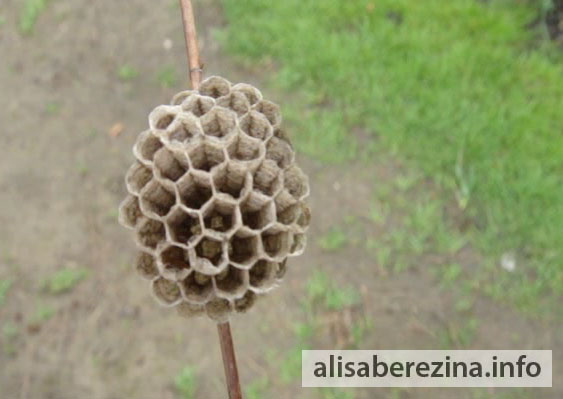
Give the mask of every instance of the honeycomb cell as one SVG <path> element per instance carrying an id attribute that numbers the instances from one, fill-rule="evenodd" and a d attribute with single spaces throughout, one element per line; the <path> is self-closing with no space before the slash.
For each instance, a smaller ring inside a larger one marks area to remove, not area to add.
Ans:
<path id="1" fill-rule="evenodd" d="M 159 221 L 151 219 L 145 218 L 139 221 L 137 229 L 137 240 L 140 245 L 145 248 L 150 249 L 155 249 L 159 243 L 166 239 L 165 229 L 164 224 Z"/>
<path id="2" fill-rule="evenodd" d="M 171 101 L 171 105 L 176 105 L 174 106 L 180 105 L 188 98 L 195 94 L 193 90 L 187 90 L 178 93 L 174 95 Z"/>
<path id="3" fill-rule="evenodd" d="M 293 197 L 299 200 L 303 199 L 304 197 L 308 195 L 308 180 L 306 176 L 299 167 L 293 165 L 284 171 L 284 184 L 286 188 Z"/>
<path id="4" fill-rule="evenodd" d="M 251 106 L 259 102 L 262 98 L 262 94 L 258 89 L 251 85 L 243 83 L 239 83 L 232 87 L 232 92 L 239 92 L 245 95 Z"/>
<path id="5" fill-rule="evenodd" d="M 144 278 L 150 280 L 154 279 L 154 278 L 159 276 L 159 271 L 157 267 L 155 257 L 145 252 L 139 252 L 135 262 L 135 268 L 139 275 Z"/>
<path id="6" fill-rule="evenodd" d="M 225 254 L 223 248 L 223 244 L 220 240 L 206 236 L 204 236 L 199 242 L 196 246 L 196 253 L 199 261 L 205 261 L 205 264 L 199 266 L 200 269 L 206 269 L 207 264 L 209 264 L 215 268 L 218 268 L 225 260 Z"/>
<path id="7" fill-rule="evenodd" d="M 289 144 L 285 141 L 277 137 L 272 137 L 272 139 L 268 142 L 267 147 L 266 158 L 275 162 L 280 168 L 284 169 L 290 166 L 294 161 L 294 154 L 293 150 Z"/>
<path id="8" fill-rule="evenodd" d="M 217 99 L 216 104 L 219 106 L 230 109 L 236 112 L 239 117 L 247 113 L 250 109 L 250 104 L 247 98 L 243 93 L 239 92 L 232 92 L 227 95 Z"/>
<path id="9" fill-rule="evenodd" d="M 207 315 L 213 320 L 218 322 L 222 322 L 228 319 L 229 312 L 232 312 L 232 305 L 228 300 L 219 298 L 215 298 L 207 303 L 205 307 Z"/>
<path id="10" fill-rule="evenodd" d="M 261 236 L 262 238 L 262 244 L 265 252 L 270 258 L 275 259 L 287 256 L 289 248 L 289 234 L 287 231 L 274 227 L 263 232 Z"/>
<path id="11" fill-rule="evenodd" d="M 163 145 L 160 139 L 154 135 L 151 131 L 146 131 L 141 134 L 136 144 L 135 144 L 133 152 L 138 160 L 146 164 L 151 164 L 155 153 L 160 149 Z"/>
<path id="12" fill-rule="evenodd" d="M 152 178 L 152 173 L 151 169 L 142 164 L 136 161 L 129 169 L 126 175 L 126 183 L 128 191 L 133 194 L 138 195 L 139 193 Z"/>
<path id="13" fill-rule="evenodd" d="M 213 291 L 213 283 L 211 277 L 210 277 L 198 272 L 193 272 L 181 281 L 180 286 L 184 296 L 191 304 L 204 304 L 212 297 Z"/>
<path id="14" fill-rule="evenodd" d="M 253 109 L 266 117 L 270 124 L 274 127 L 280 126 L 282 120 L 281 113 L 280 109 L 278 105 L 270 101 L 266 100 L 262 100 L 254 105 Z"/>
<path id="15" fill-rule="evenodd" d="M 136 160 L 126 175 L 127 196 L 120 206 L 119 220 L 124 226 L 134 229 L 136 242 L 141 250 L 134 266 L 142 276 L 151 281 L 151 290 L 160 304 L 176 307 L 178 313 L 186 317 L 204 314 L 218 322 L 226 320 L 232 312 L 243 312 L 251 308 L 259 296 L 274 288 L 284 276 L 288 257 L 302 254 L 306 244 L 306 232 L 310 223 L 310 211 L 304 200 L 310 194 L 307 178 L 295 163 L 295 155 L 289 137 L 281 127 L 281 113 L 277 105 L 262 98 L 260 91 L 249 84 L 232 84 L 223 78 L 212 77 L 202 82 L 199 89 L 183 91 L 174 96 L 170 105 L 157 106 L 149 115 L 149 129 L 139 135 L 133 149 Z"/>
<path id="16" fill-rule="evenodd" d="M 179 208 L 177 208 L 171 212 L 167 219 L 166 228 L 167 228 L 169 240 L 175 243 L 184 244 L 189 244 L 197 240 L 202 231 L 201 223 L 197 214 L 190 214 Z"/>
<path id="17" fill-rule="evenodd" d="M 234 298 L 239 298 L 244 295 L 247 289 L 248 279 L 248 272 L 237 268 L 233 266 L 229 266 L 224 272 L 216 276 L 215 277 L 215 284 L 218 296 L 229 299 Z"/>
<path id="18" fill-rule="evenodd" d="M 149 125 L 152 130 L 165 130 L 171 125 L 174 120 L 176 116 L 178 111 L 177 107 L 164 105 L 162 105 L 155 108 L 149 115 Z"/>
<path id="19" fill-rule="evenodd" d="M 119 210 L 119 220 L 121 224 L 128 228 L 134 228 L 137 224 L 138 220 L 143 217 L 143 215 L 139 205 L 138 198 L 132 195 L 128 195 L 125 200 L 121 204 Z"/>
<path id="20" fill-rule="evenodd" d="M 245 136 L 241 135 L 236 138 L 236 140 L 229 145 L 227 149 L 228 154 L 230 159 L 240 161 L 251 161 L 259 159 L 262 156 L 264 149 L 260 142 L 252 138 Z"/>
<path id="21" fill-rule="evenodd" d="M 249 271 L 249 282 L 250 286 L 254 288 L 258 293 L 262 290 L 268 290 L 272 288 L 276 283 L 276 274 L 278 267 L 276 263 L 261 259 L 256 262 Z"/>
<path id="22" fill-rule="evenodd" d="M 184 101 L 182 105 L 182 109 L 186 112 L 190 113 L 198 118 L 208 113 L 213 107 L 215 103 L 213 99 L 195 94 Z"/>
<path id="23" fill-rule="evenodd" d="M 197 179 L 191 174 L 187 174 L 178 181 L 177 186 L 179 197 L 182 204 L 191 209 L 198 210 L 212 198 L 212 194 L 211 181 L 203 182 Z"/>
<path id="24" fill-rule="evenodd" d="M 174 182 L 176 181 L 186 173 L 189 167 L 186 160 L 182 159 L 179 160 L 177 156 L 172 152 L 164 148 L 162 148 L 156 152 L 154 158 L 154 164 L 155 168 L 159 171 L 160 176 Z M 181 164 L 180 160 L 183 162 Z"/>
<path id="25" fill-rule="evenodd" d="M 220 107 L 216 107 L 201 117 L 200 121 L 205 135 L 218 138 L 225 138 L 231 134 L 234 134 L 236 125 L 236 114 L 230 110 Z"/>
<path id="26" fill-rule="evenodd" d="M 213 182 L 216 192 L 220 194 L 228 194 L 232 199 L 236 200 L 244 196 L 251 186 L 251 180 L 252 178 L 249 172 L 243 167 L 229 163 L 224 168 L 218 169 L 213 173 Z"/>
<path id="27" fill-rule="evenodd" d="M 204 225 L 206 229 L 222 233 L 226 233 L 238 227 L 240 223 L 240 214 L 236 208 L 236 204 L 231 202 L 217 199 L 215 199 L 211 206 L 207 207 L 203 215 Z"/>
<path id="28" fill-rule="evenodd" d="M 255 111 L 251 111 L 240 119 L 239 125 L 242 131 L 248 135 L 248 136 L 262 140 L 266 140 L 270 138 L 273 134 L 273 129 L 265 115 Z"/>
<path id="29" fill-rule="evenodd" d="M 170 131 L 168 137 L 171 142 L 189 143 L 196 138 L 203 135 L 203 131 L 199 123 L 198 119 L 190 115 L 184 115 L 169 129 Z"/>
<path id="30" fill-rule="evenodd" d="M 241 313 L 243 313 L 249 310 L 254 304 L 256 302 L 257 296 L 255 293 L 249 290 L 245 293 L 243 297 L 235 300 L 233 306 L 236 312 Z"/>
<path id="31" fill-rule="evenodd" d="M 226 79 L 216 76 L 214 76 L 209 78 L 202 82 L 199 88 L 199 92 L 203 95 L 208 96 L 214 98 L 218 98 L 226 95 L 230 93 L 231 84 Z"/>
<path id="32" fill-rule="evenodd" d="M 164 278 L 157 278 L 152 281 L 152 291 L 157 300 L 163 305 L 168 306 L 173 306 L 179 303 L 182 298 L 180 289 L 177 283 L 171 281 Z"/>
<path id="33" fill-rule="evenodd" d="M 192 167 L 196 170 L 200 170 L 208 172 L 214 167 L 224 162 L 225 160 L 225 155 L 222 147 L 208 143 L 202 143 L 192 148 L 189 152 L 189 156 Z"/>
<path id="34" fill-rule="evenodd" d="M 255 259 L 259 250 L 259 241 L 258 236 L 253 233 L 244 232 L 240 230 L 232 237 L 229 243 L 229 260 L 240 265 L 244 265 L 252 263 Z"/>
<path id="35" fill-rule="evenodd" d="M 159 256 L 162 267 L 162 274 L 166 277 L 180 280 L 186 277 L 190 270 L 189 256 L 187 250 L 178 246 L 173 245 L 169 245 L 161 251 Z"/>
<path id="36" fill-rule="evenodd" d="M 170 191 L 161 184 L 155 180 L 153 180 L 145 186 L 140 195 L 140 206 L 144 213 L 157 218 L 167 215 L 176 202 L 175 193 Z"/>
<path id="37" fill-rule="evenodd" d="M 276 215 L 275 206 L 271 198 L 254 191 L 240 204 L 243 225 L 254 230 L 260 230 L 268 226 L 276 221 Z"/>

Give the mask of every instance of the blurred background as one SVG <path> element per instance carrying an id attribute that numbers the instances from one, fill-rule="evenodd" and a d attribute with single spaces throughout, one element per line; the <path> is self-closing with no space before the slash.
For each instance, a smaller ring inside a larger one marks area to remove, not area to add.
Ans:
<path id="1" fill-rule="evenodd" d="M 563 0 L 289 0 L 268 2 L 257 0 L 194 0 L 206 76 L 219 74 L 234 82 L 249 82 L 261 87 L 266 97 L 281 104 L 286 126 L 299 153 L 299 163 L 311 179 L 313 220 L 306 255 L 292 260 L 284 284 L 257 304 L 249 314 L 234 318 L 232 326 L 246 398 L 369 399 L 442 398 L 562 398 L 563 385 L 558 377 L 563 366 L 563 229 Z M 226 397 L 222 365 L 214 325 L 205 318 L 184 320 L 153 302 L 146 283 L 133 273 L 134 246 L 132 235 L 117 224 L 117 206 L 125 194 L 124 174 L 133 159 L 131 149 L 137 134 L 146 128 L 148 112 L 188 86 L 186 60 L 178 1 L 148 1 L 1 0 L 0 15 L 0 398 L 185 399 Z M 300 388 L 300 350 L 305 348 L 416 349 L 554 349 L 554 389 L 425 389 L 317 390 Z"/>

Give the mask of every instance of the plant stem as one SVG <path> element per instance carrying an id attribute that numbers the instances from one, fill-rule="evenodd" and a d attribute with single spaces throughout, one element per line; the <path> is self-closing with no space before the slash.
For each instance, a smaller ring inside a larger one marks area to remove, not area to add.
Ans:
<path id="1" fill-rule="evenodd" d="M 186 45 L 189 69 L 188 77 L 194 90 L 198 90 L 202 77 L 202 66 L 200 62 L 195 21 L 191 0 L 180 0 Z"/>
<path id="2" fill-rule="evenodd" d="M 229 395 L 229 399 L 242 399 L 242 396 L 239 378 L 234 348 L 229 322 L 217 324 L 218 333 L 221 345 L 221 349 L 226 379 Z"/>
<path id="3" fill-rule="evenodd" d="M 195 21 L 191 0 L 180 0 L 188 60 L 189 70 L 188 77 L 194 90 L 198 90 L 202 77 L 202 66 L 200 62 Z M 230 399 L 242 399 L 242 396 L 234 348 L 229 322 L 224 322 L 217 325 L 226 379 L 227 387 Z"/>

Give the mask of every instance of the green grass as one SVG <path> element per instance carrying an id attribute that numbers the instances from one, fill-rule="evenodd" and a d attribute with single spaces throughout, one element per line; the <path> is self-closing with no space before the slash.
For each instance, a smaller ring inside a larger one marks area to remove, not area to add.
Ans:
<path id="1" fill-rule="evenodd" d="M 420 2 L 405 0 L 371 0 L 343 1 L 286 0 L 265 5 L 259 0 L 222 0 L 229 23 L 226 34 L 229 51 L 249 61 L 276 60 L 280 66 L 272 83 L 296 95 L 290 106 L 284 108 L 292 127 L 294 140 L 301 151 L 326 162 L 342 162 L 356 157 L 359 148 L 354 139 L 354 128 L 361 125 L 378 137 L 361 147 L 395 152 L 425 174 L 431 176 L 456 200 L 460 209 L 475 212 L 479 217 L 479 233 L 473 242 L 492 259 L 497 259 L 506 251 L 515 251 L 521 256 L 518 270 L 508 276 L 493 276 L 495 288 L 506 293 L 504 297 L 524 309 L 536 309 L 549 298 L 554 305 L 563 296 L 563 233 L 560 228 L 563 217 L 563 136 L 560 131 L 563 124 L 563 57 L 548 43 L 537 39 L 536 32 L 526 28 L 539 12 L 527 2 L 492 0 L 487 2 L 458 0 L 431 0 Z"/>
<path id="2" fill-rule="evenodd" d="M 162 66 L 157 73 L 157 81 L 161 87 L 166 88 L 171 88 L 177 85 L 178 80 L 177 73 L 174 67 L 170 66 Z"/>
<path id="3" fill-rule="evenodd" d="M 118 70 L 118 76 L 120 80 L 125 81 L 130 81 L 138 77 L 139 73 L 137 69 L 130 65 L 122 65 Z"/>
<path id="4" fill-rule="evenodd" d="M 174 386 L 181 396 L 182 399 L 194 399 L 196 391 L 196 376 L 195 371 L 192 367 L 186 366 L 179 373 L 174 380 Z"/>
<path id="5" fill-rule="evenodd" d="M 11 279 L 0 279 L 0 305 L 1 307 L 4 303 L 6 299 L 8 292 L 13 284 L 13 280 Z"/>
<path id="6" fill-rule="evenodd" d="M 20 32 L 26 35 L 33 33 L 37 20 L 39 16 L 44 10 L 48 4 L 49 0 L 25 0 L 23 6 L 20 16 L 19 24 Z"/>
<path id="7" fill-rule="evenodd" d="M 55 295 L 64 293 L 70 291 L 81 281 L 86 278 L 88 273 L 86 269 L 75 269 L 65 268 L 67 269 L 62 269 L 54 273 L 45 283 L 46 290 L 51 294 Z"/>
<path id="8" fill-rule="evenodd" d="M 335 228 L 334 228 L 329 231 L 321 236 L 318 241 L 320 247 L 327 251 L 336 251 L 346 246 L 348 242 L 348 238 L 346 232 Z"/>

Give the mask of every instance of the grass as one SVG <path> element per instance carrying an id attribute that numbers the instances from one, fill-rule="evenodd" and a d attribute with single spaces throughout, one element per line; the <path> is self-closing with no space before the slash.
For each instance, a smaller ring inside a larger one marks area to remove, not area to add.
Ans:
<path id="1" fill-rule="evenodd" d="M 358 125 L 375 134 L 374 139 L 361 147 L 395 152 L 427 176 L 432 176 L 457 202 L 460 209 L 478 214 L 480 230 L 473 243 L 492 259 L 498 259 L 505 251 L 517 251 L 521 260 L 518 270 L 509 276 L 491 276 L 498 289 L 509 293 L 505 298 L 523 309 L 537 310 L 549 298 L 552 311 L 563 294 L 563 233 L 558 222 L 563 220 L 563 192 L 561 160 L 563 156 L 563 112 L 562 57 L 550 43 L 539 41 L 535 32 L 527 27 L 539 13 L 529 2 L 444 0 L 417 2 L 406 0 L 380 0 L 337 1 L 289 0 L 271 3 L 266 8 L 260 0 L 222 0 L 229 23 L 226 34 L 230 52 L 251 61 L 276 60 L 279 70 L 272 82 L 277 86 L 300 95 L 285 110 L 295 133 L 294 140 L 301 151 L 325 162 L 344 162 L 357 156 L 358 149 L 353 132 Z"/>
<path id="2" fill-rule="evenodd" d="M 264 377 L 258 380 L 253 381 L 247 385 L 244 389 L 244 397 L 248 399 L 265 399 L 269 397 L 268 393 L 268 389 L 269 383 L 268 379 Z"/>
<path id="3" fill-rule="evenodd" d="M 174 67 L 170 66 L 162 66 L 157 73 L 157 81 L 161 87 L 166 88 L 172 88 L 177 85 L 178 80 L 177 73 Z"/>
<path id="4" fill-rule="evenodd" d="M 186 366 L 179 373 L 174 380 L 174 385 L 176 389 L 181 396 L 182 399 L 194 399 L 196 391 L 196 376 L 195 371 L 192 367 Z"/>
<path id="5" fill-rule="evenodd" d="M 122 65 L 118 70 L 118 78 L 123 81 L 129 81 L 133 80 L 140 75 L 137 69 L 130 65 Z"/>
<path id="6" fill-rule="evenodd" d="M 24 0 L 23 7 L 20 16 L 19 24 L 20 32 L 25 35 L 33 33 L 37 20 L 41 14 L 47 6 L 49 0 Z"/>
<path id="7" fill-rule="evenodd" d="M 348 241 L 348 237 L 345 231 L 333 228 L 319 238 L 319 246 L 323 249 L 327 251 L 335 251 L 343 248 L 347 245 Z"/>
<path id="8" fill-rule="evenodd" d="M 0 305 L 1 307 L 4 303 L 6 299 L 8 292 L 12 286 L 14 280 L 10 279 L 0 279 Z"/>
<path id="9" fill-rule="evenodd" d="M 307 300 L 308 308 L 312 308 L 314 305 L 319 304 L 323 305 L 328 310 L 341 310 L 346 307 L 354 305 L 360 302 L 361 299 L 356 290 L 351 287 L 340 287 L 323 272 L 317 271 L 313 275 L 309 280 L 307 284 Z"/>
<path id="10" fill-rule="evenodd" d="M 51 294 L 57 295 L 71 291 L 79 282 L 86 278 L 88 273 L 86 269 L 74 269 L 66 268 L 58 271 L 53 274 L 45 283 L 46 290 Z"/>

